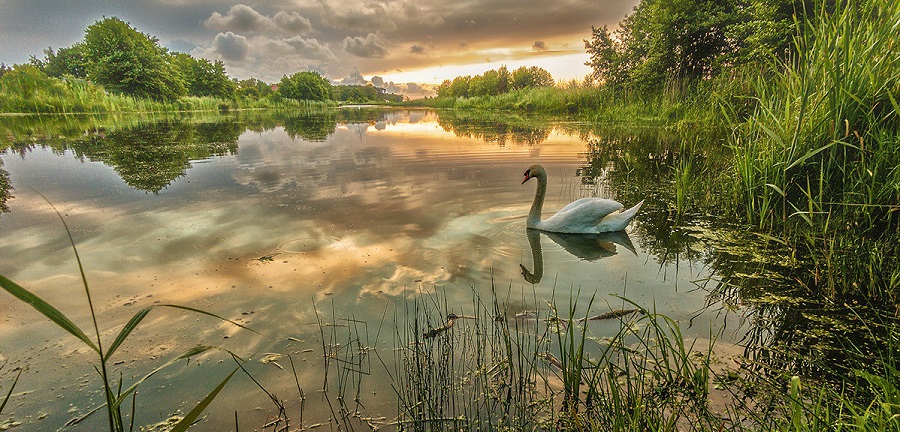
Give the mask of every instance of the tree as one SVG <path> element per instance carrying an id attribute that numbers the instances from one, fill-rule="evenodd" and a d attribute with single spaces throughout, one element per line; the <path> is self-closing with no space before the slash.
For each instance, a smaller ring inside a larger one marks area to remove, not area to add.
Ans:
<path id="1" fill-rule="evenodd" d="M 88 64 L 87 77 L 110 90 L 138 97 L 167 101 L 175 99 L 185 94 L 184 82 L 181 74 L 170 62 L 170 56 L 166 50 L 158 45 L 157 39 L 137 31 L 127 23 L 115 17 L 110 17 L 96 22 L 86 29 L 84 41 L 85 58 Z"/>
<path id="2" fill-rule="evenodd" d="M 293 74 L 289 77 L 286 76 L 281 79 L 277 92 L 279 96 L 289 99 L 312 101 L 324 101 L 334 99 L 333 90 L 332 86 L 328 80 L 317 73 L 312 71 L 306 71 Z"/>
<path id="3" fill-rule="evenodd" d="M 523 66 L 511 72 L 510 79 L 510 87 L 515 90 L 536 87 L 552 86 L 554 83 L 552 76 L 549 72 L 542 68 L 535 66 L 529 67 Z"/>
<path id="4" fill-rule="evenodd" d="M 172 54 L 172 63 L 179 70 L 185 81 L 188 95 L 202 97 L 206 96 L 229 100 L 235 96 L 236 86 L 226 75 L 223 62 L 219 60 L 212 62 L 206 59 L 196 59 L 187 54 L 181 53 Z"/>
<path id="5" fill-rule="evenodd" d="M 85 51 L 83 43 L 77 43 L 69 47 L 60 48 L 55 52 L 51 47 L 44 50 L 45 57 L 42 61 L 32 57 L 32 63 L 39 67 L 47 76 L 59 78 L 65 76 L 70 76 L 76 78 L 87 78 L 87 61 L 85 57 Z"/>
<path id="6" fill-rule="evenodd" d="M 502 70 L 505 74 L 498 70 L 491 69 L 480 75 L 473 76 L 469 83 L 469 97 L 484 96 L 495 96 L 505 92 L 509 82 L 509 72 L 506 72 L 506 67 L 503 67 Z"/>
<path id="7" fill-rule="evenodd" d="M 790 55 L 792 48 L 792 37 L 796 32 L 796 24 L 818 10 L 829 11 L 833 9 L 831 1 L 824 1 L 824 9 L 815 7 L 813 0 L 641 0 L 632 13 L 621 22 L 614 36 L 604 27 L 592 29 L 591 39 L 583 41 L 591 60 L 585 64 L 592 68 L 590 79 L 611 85 L 632 87 L 641 90 L 659 90 L 669 80 L 693 81 L 711 78 L 730 68 L 752 63 L 764 64 L 773 59 L 785 59 Z"/>
<path id="8" fill-rule="evenodd" d="M 236 86 L 236 96 L 244 98 L 256 98 L 265 97 L 273 93 L 272 86 L 269 84 L 253 77 L 243 80 L 234 79 L 233 81 Z"/>
<path id="9" fill-rule="evenodd" d="M 586 52 L 590 55 L 590 60 L 584 64 L 592 68 L 592 72 L 587 76 L 590 81 L 613 84 L 622 79 L 624 75 L 620 69 L 621 53 L 622 49 L 619 43 L 612 38 L 608 30 L 607 26 L 599 27 L 592 26 L 592 36 L 590 40 L 584 40 Z"/>

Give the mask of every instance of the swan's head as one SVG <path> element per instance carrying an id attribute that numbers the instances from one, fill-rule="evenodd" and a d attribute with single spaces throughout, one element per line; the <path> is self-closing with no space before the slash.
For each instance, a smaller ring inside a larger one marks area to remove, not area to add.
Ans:
<path id="1" fill-rule="evenodd" d="M 535 164 L 528 168 L 524 173 L 524 178 L 521 184 L 523 184 L 532 178 L 537 177 L 545 177 L 546 173 L 544 169 L 541 165 Z"/>

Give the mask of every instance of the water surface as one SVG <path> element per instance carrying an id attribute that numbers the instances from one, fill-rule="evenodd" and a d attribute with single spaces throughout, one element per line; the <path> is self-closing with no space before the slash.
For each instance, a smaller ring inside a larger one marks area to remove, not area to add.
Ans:
<path id="1" fill-rule="evenodd" d="M 601 130 L 552 121 L 507 123 L 418 110 L 353 110 L 154 119 L 63 119 L 53 134 L 37 123 L 9 125 L 2 162 L 13 188 L 0 219 L 0 273 L 46 299 L 87 330 L 90 318 L 75 259 L 62 226 L 49 202 L 65 217 L 84 263 L 104 335 L 108 340 L 139 309 L 156 304 L 179 304 L 207 310 L 255 329 L 259 335 L 210 318 L 169 310 L 154 311 L 114 358 L 127 383 L 196 344 L 215 345 L 251 359 L 248 368 L 270 390 L 298 406 L 299 396 L 286 357 L 278 362 L 286 370 L 258 361 L 268 354 L 292 354 L 305 395 L 304 424 L 327 422 L 332 414 L 323 396 L 321 323 L 361 321 L 368 345 L 388 357 L 394 346 L 394 316 L 397 306 L 436 295 L 461 312 L 471 307 L 473 292 L 486 299 L 499 292 L 510 315 L 547 308 L 547 302 L 577 300 L 580 313 L 600 313 L 625 306 L 622 296 L 677 319 L 689 336 L 703 339 L 722 330 L 735 339 L 739 317 L 728 313 L 701 288 L 712 273 L 709 247 L 702 241 L 673 241 L 673 237 L 712 238 L 717 231 L 702 223 L 674 226 L 665 222 L 672 214 L 657 190 L 644 190 L 661 181 L 602 162 L 610 137 Z M 4 293 L 0 302 L 0 361 L 26 369 L 7 414 L 30 430 L 53 430 L 102 402 L 88 351 L 36 312 Z M 525 217 L 533 198 L 535 183 L 520 184 L 524 170 L 533 163 L 544 164 L 550 176 L 545 213 L 549 214 L 582 195 L 619 199 L 628 207 L 646 198 L 645 210 L 625 233 L 590 238 L 541 234 L 525 230 Z M 151 424 L 191 407 L 233 368 L 229 355 L 219 352 L 178 364 L 147 382 L 138 391 L 138 424 Z M 213 405 L 203 429 L 232 426 L 236 410 L 248 430 L 264 424 L 273 407 L 249 379 L 238 376 Z M 364 393 L 366 414 L 396 416 L 395 400 L 383 364 L 372 362 Z M 651 141 L 628 156 L 643 164 L 663 157 Z M 106 424 L 101 412 L 69 430 L 93 430 Z M 597 336 L 617 326 L 597 324 Z"/>

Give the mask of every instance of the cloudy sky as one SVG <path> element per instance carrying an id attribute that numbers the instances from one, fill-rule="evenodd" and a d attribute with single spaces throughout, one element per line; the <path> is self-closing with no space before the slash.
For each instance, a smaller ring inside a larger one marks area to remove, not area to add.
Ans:
<path id="1" fill-rule="evenodd" d="M 45 47 L 66 47 L 82 39 L 85 27 L 107 15 L 122 18 L 140 31 L 158 38 L 162 46 L 199 57 L 224 60 L 229 76 L 240 78 L 254 77 L 276 83 L 283 75 L 305 70 L 315 70 L 334 80 L 354 81 L 354 76 L 399 83 L 435 83 L 460 75 L 474 75 L 506 64 L 510 69 L 523 65 L 538 65 L 550 71 L 558 81 L 582 77 L 588 72 L 582 40 L 590 36 L 591 25 L 614 25 L 629 13 L 638 0 L 467 0 L 445 1 L 423 0 L 205 0 L 129 0 L 121 1 L 79 0 L 0 0 L 0 62 L 10 64 L 26 62 L 31 54 L 42 58 Z"/>

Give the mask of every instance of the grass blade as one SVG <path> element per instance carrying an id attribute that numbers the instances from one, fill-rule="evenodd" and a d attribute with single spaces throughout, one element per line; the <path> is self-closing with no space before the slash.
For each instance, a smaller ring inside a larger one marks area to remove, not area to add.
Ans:
<path id="1" fill-rule="evenodd" d="M 212 349 L 217 349 L 217 347 L 199 345 L 190 349 L 178 356 L 170 360 L 164 364 L 156 368 L 134 383 L 118 395 L 113 402 L 112 409 L 117 409 L 125 400 L 130 394 L 136 390 L 138 386 L 155 374 L 173 364 L 181 360 L 195 356 Z"/>
<path id="2" fill-rule="evenodd" d="M 0 275 L 0 285 L 9 293 L 20 300 L 30 305 L 36 310 L 52 321 L 59 327 L 73 335 L 82 341 L 94 351 L 99 353 L 100 351 L 96 344 L 76 325 L 57 309 L 39 297 L 2 275 Z"/>
<path id="3" fill-rule="evenodd" d="M 9 400 L 18 381 L 24 369 L 19 369 L 18 373 L 9 390 L 7 394 L 0 405 L 0 413 L 2 413 Z"/>
<path id="4" fill-rule="evenodd" d="M 240 368 L 238 367 L 233 370 L 225 379 L 196 406 L 177 424 L 171 429 L 171 432 L 182 432 L 187 430 L 196 420 L 206 408 L 217 396 L 227 383 Z"/>
<path id="5" fill-rule="evenodd" d="M 108 361 L 116 350 L 136 328 L 139 324 L 154 308 L 163 307 L 167 307 L 189 311 L 213 317 L 253 332 L 259 334 L 258 332 L 241 324 L 212 313 L 198 309 L 179 305 L 167 304 L 149 306 L 143 309 L 134 315 L 131 319 L 122 329 L 119 334 L 109 348 L 104 356 L 104 361 Z"/>

